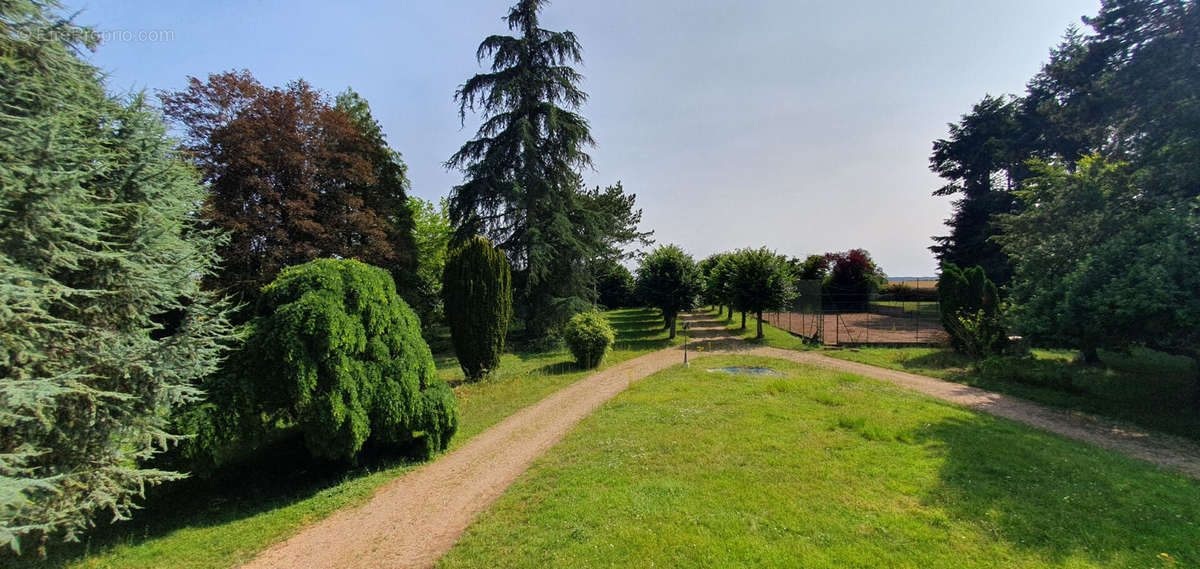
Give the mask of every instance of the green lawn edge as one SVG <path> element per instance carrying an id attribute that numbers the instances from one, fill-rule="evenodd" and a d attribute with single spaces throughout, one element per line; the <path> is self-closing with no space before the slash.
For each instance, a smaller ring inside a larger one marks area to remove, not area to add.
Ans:
<path id="1" fill-rule="evenodd" d="M 423 463 L 396 460 L 379 462 L 344 471 L 330 482 L 272 498 L 251 497 L 246 504 L 224 500 L 219 496 L 192 498 L 196 503 L 160 508 L 148 517 L 140 517 L 136 511 L 132 520 L 111 525 L 100 523 L 100 530 L 83 534 L 80 544 L 50 544 L 48 559 L 40 560 L 32 556 L 0 560 L 33 569 L 145 569 L 169 567 L 183 569 L 223 569 L 247 562 L 259 552 L 339 510 L 364 504 L 379 487 Z M 453 386 L 460 409 L 460 427 L 448 450 L 453 450 L 515 412 L 592 373 L 646 353 L 682 343 L 682 338 L 669 340 L 657 310 L 634 308 L 604 312 L 618 334 L 613 348 L 597 369 L 579 369 L 565 350 L 545 352 L 512 352 L 504 354 L 496 377 L 481 383 L 458 383 Z M 436 358 L 441 378 L 456 382 L 463 377 L 454 358 L 441 354 Z"/>

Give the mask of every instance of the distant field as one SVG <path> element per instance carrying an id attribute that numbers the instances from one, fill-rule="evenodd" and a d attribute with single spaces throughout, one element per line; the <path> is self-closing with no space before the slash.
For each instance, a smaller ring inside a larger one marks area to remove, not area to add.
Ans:
<path id="1" fill-rule="evenodd" d="M 936 288 L 937 280 L 892 280 L 888 282 L 889 285 L 900 284 L 916 288 L 930 288 L 928 289 Z"/>

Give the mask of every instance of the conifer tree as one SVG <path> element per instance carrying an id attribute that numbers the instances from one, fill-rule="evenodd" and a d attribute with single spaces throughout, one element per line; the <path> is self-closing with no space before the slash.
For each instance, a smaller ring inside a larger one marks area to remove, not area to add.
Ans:
<path id="1" fill-rule="evenodd" d="M 581 45 L 571 31 L 556 32 L 539 27 L 538 14 L 547 0 L 522 0 L 510 9 L 505 22 L 520 36 L 492 35 L 483 40 L 476 53 L 478 60 L 491 59 L 490 71 L 473 76 L 455 93 L 463 120 L 468 110 L 481 112 L 484 121 L 473 138 L 448 160 L 447 166 L 464 170 L 466 180 L 452 191 L 449 211 L 461 239 L 483 234 L 508 254 L 521 283 L 522 311 L 530 335 L 538 336 L 564 321 L 571 311 L 591 305 L 579 299 L 590 287 L 590 273 L 582 264 L 595 254 L 577 231 L 579 219 L 573 219 L 580 198 L 578 170 L 592 163 L 583 148 L 594 143 L 586 120 L 575 111 L 586 101 L 586 94 L 577 86 L 583 77 L 570 66 L 581 61 Z"/>
<path id="2" fill-rule="evenodd" d="M 19 0 L 0 3 L 0 169 L 0 545 L 18 549 L 43 543 L 55 533 L 72 540 L 100 510 L 122 520 L 144 487 L 183 476 L 142 466 L 177 436 L 166 431 L 173 410 L 200 395 L 193 385 L 214 370 L 229 332 L 222 301 L 201 289 L 200 280 L 216 267 L 218 237 L 200 226 L 194 213 L 205 194 L 193 170 L 176 156 L 161 119 L 141 98 L 117 99 L 106 95 L 100 71 L 81 60 L 76 53 L 94 45 L 91 32 L 59 18 L 57 4 Z"/>
<path id="3" fill-rule="evenodd" d="M 512 294 L 511 272 L 506 256 L 481 237 L 476 237 L 453 250 L 447 258 L 443 283 L 446 317 L 451 329 L 452 339 L 460 365 L 469 380 L 479 380 L 498 368 L 512 311 Z"/>

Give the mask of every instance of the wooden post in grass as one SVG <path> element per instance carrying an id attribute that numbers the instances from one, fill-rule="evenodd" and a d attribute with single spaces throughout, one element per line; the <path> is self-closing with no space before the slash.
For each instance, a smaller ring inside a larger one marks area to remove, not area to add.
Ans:
<path id="1" fill-rule="evenodd" d="M 684 334 L 684 361 L 683 363 L 684 367 L 689 367 L 688 356 L 688 341 L 689 337 L 688 332 L 690 325 L 687 321 L 682 325 L 682 329 Z"/>

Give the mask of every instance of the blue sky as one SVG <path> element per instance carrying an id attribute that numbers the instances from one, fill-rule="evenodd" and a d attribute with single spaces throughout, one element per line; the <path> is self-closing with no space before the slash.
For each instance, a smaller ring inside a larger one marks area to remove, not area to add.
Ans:
<path id="1" fill-rule="evenodd" d="M 591 151 L 596 169 L 584 173 L 589 185 L 624 184 L 645 211 L 642 227 L 655 230 L 659 242 L 675 242 L 699 257 L 719 250 L 764 245 L 793 256 L 860 247 L 868 249 L 890 276 L 927 276 L 936 272 L 929 236 L 943 233 L 951 201 L 929 195 L 941 182 L 927 169 L 931 142 L 985 94 L 1019 93 L 1069 26 L 1098 11 L 1099 0 L 839 1 L 558 0 L 543 11 L 543 27 L 574 30 L 584 47 L 584 87 L 592 98 L 583 109 L 599 145 Z M 462 177 L 441 165 L 475 130 L 472 118 L 461 126 L 452 98 L 455 88 L 479 69 L 473 54 L 483 36 L 507 31 L 501 20 L 512 0 L 350 1 L 269 0 L 186 2 L 85 0 L 65 3 L 80 22 L 111 33 L 91 59 L 109 74 L 109 88 L 115 92 L 181 88 L 188 77 L 245 67 L 270 86 L 301 78 L 332 94 L 351 86 L 368 99 L 392 146 L 405 155 L 415 195 L 432 200 L 445 195 Z"/>

